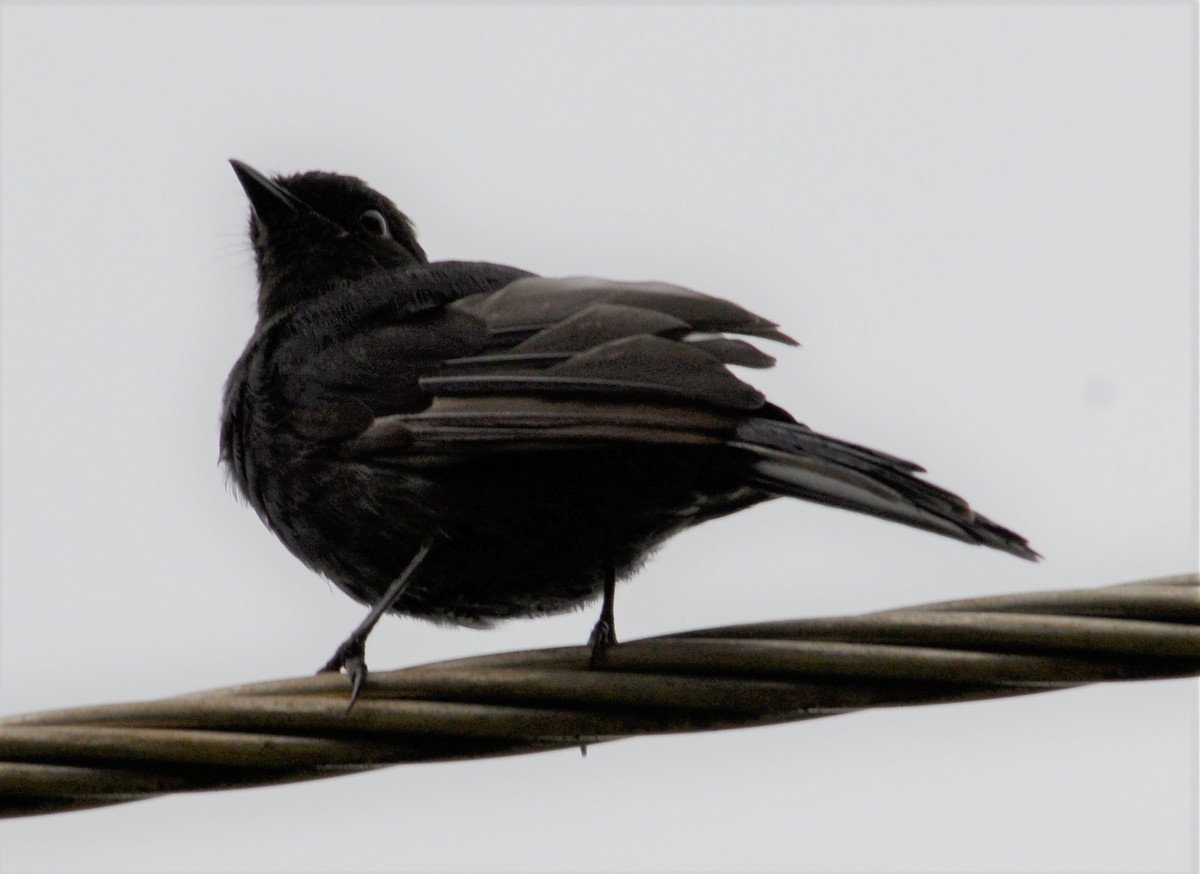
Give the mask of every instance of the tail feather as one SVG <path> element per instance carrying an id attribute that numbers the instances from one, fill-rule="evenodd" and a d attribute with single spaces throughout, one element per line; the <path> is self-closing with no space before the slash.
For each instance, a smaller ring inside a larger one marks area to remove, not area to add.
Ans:
<path id="1" fill-rule="evenodd" d="M 961 497 L 911 475 L 924 469 L 902 459 L 819 434 L 800 424 L 753 418 L 739 427 L 733 444 L 757 456 L 753 466 L 758 487 L 775 494 L 786 495 L 879 517 L 968 542 L 992 547 L 1029 560 L 1041 558 L 1021 536 L 974 512 Z"/>

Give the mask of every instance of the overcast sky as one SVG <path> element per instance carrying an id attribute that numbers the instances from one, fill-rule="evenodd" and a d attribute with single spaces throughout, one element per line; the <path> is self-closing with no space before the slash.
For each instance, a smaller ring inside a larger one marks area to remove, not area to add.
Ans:
<path id="1" fill-rule="evenodd" d="M 676 538 L 617 597 L 622 638 L 730 623 L 856 612 L 1000 592 L 1094 586 L 1196 569 L 1194 4 L 897 4 L 726 6 L 145 6 L 5 5 L 0 22 L 0 270 L 0 712 L 13 713 L 169 695 L 314 671 L 364 611 L 304 568 L 230 495 L 216 461 L 220 388 L 253 327 L 254 288 L 243 195 L 225 160 L 235 156 L 265 171 L 334 170 L 365 177 L 415 219 L 430 257 L 493 260 L 547 274 L 666 280 L 734 299 L 775 320 L 804 344 L 752 380 L 812 427 L 923 463 L 931 479 L 1027 537 L 1047 558 L 1040 565 L 831 509 L 778 501 Z M 425 870 L 1184 871 L 1196 863 L 1196 683 L 1179 681 L 1076 690 L 1006 701 L 851 715 L 750 731 L 640 740 L 500 761 L 407 767 L 304 785 L 173 798 L 0 825 L 0 868 L 9 871 Z M 492 651 L 584 642 L 595 617 L 594 611 L 477 632 L 387 618 L 371 640 L 370 663 L 379 669 Z"/>

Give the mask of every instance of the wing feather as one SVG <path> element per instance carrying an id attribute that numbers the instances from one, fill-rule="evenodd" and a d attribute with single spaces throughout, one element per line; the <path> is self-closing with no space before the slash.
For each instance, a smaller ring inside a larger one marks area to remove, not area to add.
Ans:
<path id="1" fill-rule="evenodd" d="M 768 368 L 774 359 L 728 332 L 793 344 L 774 324 L 730 302 L 664 283 L 525 277 L 494 290 L 460 297 L 443 305 L 385 317 L 312 357 L 303 377 L 308 395 L 302 422 L 308 433 L 321 434 L 321 418 L 330 417 L 329 439 L 337 441 L 345 458 L 381 453 L 412 459 L 442 459 L 490 452 L 573 448 L 614 442 L 701 444 L 729 438 L 744 415 L 764 409 L 764 395 L 734 375 L 726 364 Z M 445 273 L 447 264 L 429 266 Z"/>
<path id="2" fill-rule="evenodd" d="M 423 389 L 435 395 L 509 394 L 546 392 L 552 394 L 591 393 L 637 397 L 648 395 L 707 404 L 720 408 L 750 411 L 760 408 L 765 400 L 762 394 L 727 370 L 718 359 L 704 351 L 688 344 L 650 336 L 636 336 L 608 342 L 538 371 L 519 368 L 497 372 L 486 365 L 495 363 L 495 359 L 481 361 L 484 367 L 473 371 L 422 377 L 418 382 Z"/>
<path id="3" fill-rule="evenodd" d="M 402 453 L 409 459 L 423 455 L 428 462 L 444 456 L 473 455 L 487 452 L 580 449 L 624 441 L 697 445 L 722 443 L 736 424 L 735 416 L 696 408 L 646 402 L 562 401 L 535 396 L 437 398 L 425 412 L 378 417 L 368 427 L 341 447 L 344 457 Z"/>
<path id="4" fill-rule="evenodd" d="M 454 303 L 452 307 L 479 316 L 495 333 L 530 332 L 564 321 L 588 304 L 603 303 L 630 306 L 675 317 L 698 331 L 722 333 L 727 332 L 761 337 L 796 346 L 794 340 L 777 330 L 777 325 L 731 302 L 670 284 L 658 282 L 623 282 L 582 277 L 559 279 L 529 277 L 516 280 L 494 293 L 465 298 Z"/>

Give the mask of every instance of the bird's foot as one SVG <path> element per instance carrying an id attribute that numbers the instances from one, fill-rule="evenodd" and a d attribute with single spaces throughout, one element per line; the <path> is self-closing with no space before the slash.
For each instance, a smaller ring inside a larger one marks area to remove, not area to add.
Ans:
<path id="1" fill-rule="evenodd" d="M 350 698 L 347 708 L 347 714 L 353 707 L 365 683 L 368 671 L 365 659 L 365 640 L 353 635 L 341 644 L 327 663 L 317 673 L 345 671 L 352 681 Z"/>
<path id="2" fill-rule="evenodd" d="M 588 644 L 591 648 L 591 654 L 589 660 L 589 667 L 595 668 L 602 660 L 608 648 L 617 644 L 617 640 L 613 621 L 608 618 L 601 618 L 594 627 L 589 638 Z"/>

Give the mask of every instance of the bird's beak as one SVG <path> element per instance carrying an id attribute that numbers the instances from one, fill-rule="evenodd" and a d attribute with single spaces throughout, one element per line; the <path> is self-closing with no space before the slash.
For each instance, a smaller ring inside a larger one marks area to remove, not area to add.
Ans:
<path id="1" fill-rule="evenodd" d="M 292 219 L 305 208 L 303 202 L 297 198 L 280 185 L 246 164 L 236 159 L 230 159 L 230 163 L 250 202 L 252 208 L 259 221 L 268 228 L 275 227 Z"/>

